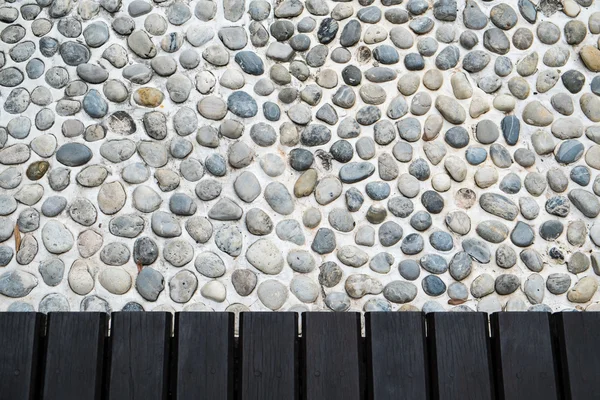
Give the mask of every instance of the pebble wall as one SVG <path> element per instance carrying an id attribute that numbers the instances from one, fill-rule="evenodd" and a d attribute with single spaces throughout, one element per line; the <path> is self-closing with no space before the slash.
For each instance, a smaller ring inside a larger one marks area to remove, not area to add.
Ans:
<path id="1" fill-rule="evenodd" d="M 600 214 L 600 6 L 592 0 L 492 0 L 167 0 L 26 0 L 0 4 L 0 311 L 243 310 L 465 311 L 599 309 Z"/>

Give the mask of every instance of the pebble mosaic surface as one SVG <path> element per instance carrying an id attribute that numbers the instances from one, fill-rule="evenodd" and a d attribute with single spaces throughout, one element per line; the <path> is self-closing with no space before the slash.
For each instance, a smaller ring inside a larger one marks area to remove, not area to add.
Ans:
<path id="1" fill-rule="evenodd" d="M 473 0 L 151 0 L 6 0 L 0 9 L 0 311 L 9 310 L 298 310 L 448 310 L 465 311 L 599 309 L 600 209 L 600 6 L 592 0 L 489 1 Z"/>

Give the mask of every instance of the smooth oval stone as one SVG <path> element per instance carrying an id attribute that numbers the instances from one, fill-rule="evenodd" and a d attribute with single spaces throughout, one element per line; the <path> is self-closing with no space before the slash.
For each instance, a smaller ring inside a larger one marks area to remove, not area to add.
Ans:
<path id="1" fill-rule="evenodd" d="M 527 224 L 523 222 L 518 221 L 510 236 L 512 243 L 520 247 L 525 247 L 529 246 L 533 243 L 535 238 L 535 234 L 532 228 Z"/>
<path id="2" fill-rule="evenodd" d="M 436 274 L 441 274 L 447 271 L 448 267 L 446 260 L 442 257 L 436 254 L 429 254 L 422 257 L 419 261 L 422 268 L 431 273 Z"/>
<path id="3" fill-rule="evenodd" d="M 509 231 L 508 227 L 503 223 L 499 221 L 491 220 L 483 221 L 479 223 L 476 229 L 477 234 L 482 238 L 487 241 L 493 243 L 501 243 L 508 237 Z"/>
<path id="4" fill-rule="evenodd" d="M 465 152 L 465 157 L 467 161 L 472 165 L 478 165 L 484 162 L 487 158 L 487 151 L 482 147 L 478 147 L 470 146 Z"/>
<path id="5" fill-rule="evenodd" d="M 569 199 L 578 210 L 588 218 L 593 218 L 597 217 L 600 212 L 600 202 L 596 196 L 590 192 L 586 190 L 582 189 L 574 189 L 569 192 L 568 197 Z"/>
<path id="6" fill-rule="evenodd" d="M 384 297 L 388 300 L 394 303 L 402 304 L 407 303 L 411 301 L 416 297 L 417 293 L 417 289 L 415 285 L 409 282 L 399 281 L 392 281 L 385 286 L 383 292 Z"/>
<path id="7" fill-rule="evenodd" d="M 474 238 L 470 238 L 462 241 L 462 246 L 464 251 L 472 258 L 476 261 L 486 264 L 490 262 L 491 258 L 491 253 L 489 248 L 487 244 L 479 239 Z"/>
<path id="8" fill-rule="evenodd" d="M 407 255 L 414 255 L 419 253 L 423 250 L 424 246 L 424 241 L 421 235 L 417 233 L 413 233 L 408 235 L 402 240 L 401 247 L 402 252 Z"/>
<path id="9" fill-rule="evenodd" d="M 556 150 L 555 154 L 555 158 L 558 163 L 567 165 L 575 162 L 579 160 L 583 155 L 585 149 L 582 143 L 575 139 L 570 139 L 564 141 L 560 144 Z"/>
<path id="10" fill-rule="evenodd" d="M 59 148 L 56 153 L 56 157 L 59 162 L 64 165 L 72 167 L 80 166 L 85 164 L 92 158 L 93 154 L 89 147 L 85 145 L 78 143 L 66 143 Z"/>
<path id="11" fill-rule="evenodd" d="M 546 221 L 540 226 L 539 231 L 540 236 L 545 240 L 552 241 L 556 239 L 561 235 L 564 230 L 563 224 L 559 221 L 552 220 L 550 221 Z"/>
<path id="12" fill-rule="evenodd" d="M 519 212 L 518 206 L 511 200 L 503 195 L 492 193 L 485 193 L 480 197 L 479 204 L 483 210 L 493 215 L 509 220 L 514 220 L 517 216 Z"/>
<path id="13" fill-rule="evenodd" d="M 587 186 L 591 180 L 590 170 L 584 166 L 576 166 L 571 170 L 570 175 L 570 179 L 574 182 L 582 186 Z"/>
<path id="14" fill-rule="evenodd" d="M 439 296 L 443 294 L 446 290 L 446 286 L 444 282 L 438 277 L 434 275 L 430 275 L 425 277 L 422 281 L 422 287 L 425 293 L 430 296 Z"/>
<path id="15" fill-rule="evenodd" d="M 264 65 L 262 60 L 255 52 L 247 51 L 239 51 L 234 58 L 235 61 L 245 73 L 252 75 L 262 75 L 264 72 Z"/>
<path id="16" fill-rule="evenodd" d="M 375 171 L 375 166 L 368 162 L 352 162 L 347 164 L 340 168 L 339 175 L 340 180 L 344 183 L 355 183 L 363 180 L 372 175 Z"/>
<path id="17" fill-rule="evenodd" d="M 518 118 L 514 115 L 510 115 L 503 118 L 501 122 L 501 128 L 503 136 L 507 144 L 511 145 L 511 146 L 516 144 L 519 138 L 520 128 L 520 122 Z"/>

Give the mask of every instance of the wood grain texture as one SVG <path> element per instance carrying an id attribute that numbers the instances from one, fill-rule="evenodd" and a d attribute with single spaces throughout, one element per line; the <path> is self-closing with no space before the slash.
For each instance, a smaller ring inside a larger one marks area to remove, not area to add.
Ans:
<path id="1" fill-rule="evenodd" d="M 320 312 L 304 312 L 302 316 L 303 391 L 305 399 L 314 400 L 320 399 L 337 400 L 358 400 L 363 398 L 363 387 L 361 373 L 362 355 L 360 348 L 360 314 L 351 312 L 338 313 Z"/>
<path id="2" fill-rule="evenodd" d="M 296 313 L 272 312 L 248 312 L 240 314 L 241 374 L 240 399 L 245 400 L 258 400 L 297 399 L 299 393 L 297 359 L 297 345 L 298 329 Z"/>
<path id="3" fill-rule="evenodd" d="M 107 334 L 107 314 L 103 313 L 84 312 L 78 313 L 61 312 L 48 314 L 46 357 L 44 372 L 43 400 L 102 400 L 102 393 L 105 341 Z"/>
<path id="4" fill-rule="evenodd" d="M 557 352 L 559 364 L 559 368 L 563 392 L 563 398 L 567 400 L 577 400 L 600 399 L 600 350 L 598 350 L 598 337 L 600 330 L 600 313 L 594 312 L 561 312 L 552 315 L 557 342 Z"/>
<path id="5" fill-rule="evenodd" d="M 110 365 L 108 400 L 166 400 L 168 396 L 168 382 L 170 337 L 172 322 L 170 312 L 119 312 L 112 314 Z"/>
<path id="6" fill-rule="evenodd" d="M 175 327 L 175 351 L 176 357 L 173 390 L 173 398 L 177 400 L 195 400 L 200 399 L 223 400 L 232 400 L 234 395 L 234 369 L 234 313 L 183 312 L 176 314 Z"/>
<path id="7" fill-rule="evenodd" d="M 0 314 L 0 398 L 9 400 L 34 400 L 38 394 L 39 361 L 41 354 L 40 344 L 43 329 L 44 315 L 37 313 L 8 312 Z"/>
<path id="8" fill-rule="evenodd" d="M 432 400 L 493 400 L 493 389 L 490 344 L 487 317 L 485 313 L 466 312 L 460 313 L 447 313 L 435 312 L 427 315 L 429 363 L 431 375 Z"/>
<path id="9" fill-rule="evenodd" d="M 558 395 L 556 381 L 555 370 L 549 314 L 540 312 L 503 312 L 492 314 L 491 319 L 494 368 L 498 400 L 529 400 L 537 398 L 548 400 L 557 400 Z"/>
<path id="10" fill-rule="evenodd" d="M 423 314 L 419 312 L 370 312 L 365 315 L 365 322 L 367 353 L 367 374 L 368 400 L 388 400 L 404 398 L 414 400 L 426 400 L 428 396 L 428 378 L 426 349 L 425 322 Z"/>

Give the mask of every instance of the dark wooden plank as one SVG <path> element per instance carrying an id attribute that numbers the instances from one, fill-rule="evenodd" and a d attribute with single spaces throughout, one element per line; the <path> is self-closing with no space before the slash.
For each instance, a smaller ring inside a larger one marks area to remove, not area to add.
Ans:
<path id="1" fill-rule="evenodd" d="M 564 398 L 567 400 L 600 399 L 600 351 L 598 347 L 598 335 L 600 331 L 600 312 L 562 312 L 553 314 L 555 333 L 557 338 L 559 366 Z"/>
<path id="2" fill-rule="evenodd" d="M 548 400 L 557 400 L 558 396 L 556 381 L 549 314 L 540 312 L 500 312 L 492 315 L 491 320 L 494 368 L 497 396 L 498 400 L 529 400 L 537 398 Z"/>
<path id="3" fill-rule="evenodd" d="M 14 400 L 32 400 L 37 397 L 39 372 L 38 367 L 41 352 L 40 346 L 43 327 L 43 315 L 38 313 L 14 312 L 0 313 L 0 398 Z"/>
<path id="4" fill-rule="evenodd" d="M 308 312 L 302 314 L 302 329 L 303 391 L 305 399 L 350 400 L 358 400 L 363 398 L 361 376 L 360 325 L 360 314 L 351 312 L 343 313 Z"/>
<path id="5" fill-rule="evenodd" d="M 493 396 L 490 343 L 488 332 L 488 322 L 486 313 L 462 312 L 460 313 L 431 313 L 427 315 L 429 363 L 431 378 L 432 400 L 491 400 Z"/>
<path id="6" fill-rule="evenodd" d="M 169 348 L 172 319 L 171 313 L 165 312 L 119 312 L 112 314 L 110 365 L 108 396 L 108 400 L 166 400 L 168 395 L 168 382 Z"/>
<path id="7" fill-rule="evenodd" d="M 175 325 L 175 349 L 176 357 L 174 383 L 174 400 L 196 400 L 200 399 L 223 400 L 232 400 L 234 393 L 233 379 L 234 355 L 234 313 L 185 312 L 176 314 Z"/>
<path id="8" fill-rule="evenodd" d="M 61 312 L 48 314 L 46 357 L 44 372 L 43 400 L 101 400 L 104 362 L 104 346 L 107 333 L 107 313 L 90 313 Z"/>
<path id="9" fill-rule="evenodd" d="M 282 399 L 298 399 L 297 339 L 298 335 L 297 313 L 247 312 L 240 315 L 241 372 L 240 399 L 245 400 Z"/>
<path id="10" fill-rule="evenodd" d="M 426 400 L 428 392 L 427 363 L 425 328 L 425 322 L 423 314 L 419 312 L 370 312 L 365 315 L 365 322 L 367 353 L 367 376 L 368 398 L 372 400 L 393 400 L 403 398 L 414 400 Z"/>

